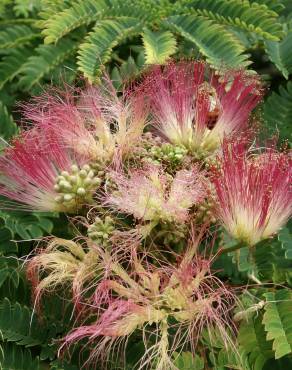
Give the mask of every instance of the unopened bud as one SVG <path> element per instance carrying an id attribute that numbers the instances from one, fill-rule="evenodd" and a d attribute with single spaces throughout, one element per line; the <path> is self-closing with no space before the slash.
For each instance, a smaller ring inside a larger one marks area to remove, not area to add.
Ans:
<path id="1" fill-rule="evenodd" d="M 83 188 L 81 187 L 77 189 L 77 194 L 81 196 L 85 195 L 86 194 L 86 190 Z"/>

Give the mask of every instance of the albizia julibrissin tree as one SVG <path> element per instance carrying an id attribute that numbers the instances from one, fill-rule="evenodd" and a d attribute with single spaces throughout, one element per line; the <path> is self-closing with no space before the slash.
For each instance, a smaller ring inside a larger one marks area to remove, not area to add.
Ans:
<path id="1" fill-rule="evenodd" d="M 242 351 L 238 333 L 241 320 L 246 320 L 267 304 L 261 297 L 275 287 L 262 285 L 263 276 L 257 265 L 257 251 L 266 249 L 291 216 L 292 206 L 291 179 L 291 156 L 287 150 L 278 150 L 275 141 L 260 142 L 256 137 L 259 126 L 251 116 L 261 99 L 263 91 L 259 77 L 242 70 L 215 72 L 202 61 L 190 61 L 150 67 L 138 82 L 117 92 L 108 77 L 103 76 L 99 85 L 80 90 L 67 87 L 63 92 L 51 90 L 24 107 L 24 116 L 31 123 L 0 157 L 0 193 L 7 198 L 2 207 L 69 213 L 72 220 L 77 215 L 79 231 L 77 240 L 54 238 L 41 242 L 27 263 L 27 275 L 32 285 L 36 312 L 41 313 L 47 295 L 57 294 L 73 303 L 72 328 L 63 338 L 59 353 L 63 357 L 75 347 L 87 354 L 80 366 L 92 369 L 102 363 L 109 368 L 123 367 L 123 349 L 130 342 L 142 342 L 145 348 L 136 365 L 138 369 L 178 369 L 177 360 L 181 351 L 190 351 L 203 357 L 206 366 L 215 365 L 218 345 L 238 368 L 244 368 L 247 354 Z M 249 293 L 249 303 L 242 302 L 243 288 L 233 286 L 215 266 L 227 254 L 239 263 L 244 255 L 248 265 L 246 276 L 263 289 L 260 293 Z"/>

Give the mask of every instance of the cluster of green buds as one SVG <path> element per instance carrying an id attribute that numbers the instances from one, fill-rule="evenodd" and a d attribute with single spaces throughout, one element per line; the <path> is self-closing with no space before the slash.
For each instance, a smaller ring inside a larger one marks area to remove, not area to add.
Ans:
<path id="1" fill-rule="evenodd" d="M 60 175 L 57 177 L 56 182 L 54 189 L 58 194 L 55 198 L 55 200 L 66 212 L 75 211 L 84 205 L 92 203 L 92 199 L 94 191 L 99 187 L 102 181 L 101 177 L 95 172 L 90 165 L 86 164 L 87 165 L 83 165 L 81 169 L 76 165 L 72 165 L 70 172 L 66 171 L 62 171 Z"/>
<path id="2" fill-rule="evenodd" d="M 176 252 L 180 252 L 184 248 L 185 244 L 185 240 L 187 236 L 188 232 L 187 224 L 161 223 L 161 231 L 159 231 L 158 236 L 161 235 L 163 239 L 163 243 L 166 245 L 170 246 L 175 249 Z"/>
<path id="3" fill-rule="evenodd" d="M 168 143 L 162 143 L 164 144 L 153 146 L 151 147 L 148 152 L 148 156 L 147 160 L 155 164 L 159 164 L 163 163 L 167 165 L 172 169 L 176 169 L 177 167 L 181 165 L 187 154 L 187 149 L 181 146 L 175 145 Z"/>
<path id="4" fill-rule="evenodd" d="M 110 242 L 110 238 L 112 233 L 115 229 L 113 220 L 110 216 L 106 216 L 104 220 L 103 221 L 100 217 L 96 217 L 94 223 L 89 226 L 87 231 L 88 235 L 89 238 L 97 244 L 105 247 L 109 246 Z"/>
<path id="5" fill-rule="evenodd" d="M 214 206 L 213 202 L 209 199 L 208 202 L 206 199 L 205 202 L 200 205 L 198 211 L 197 216 L 201 221 L 203 223 L 207 222 L 208 223 L 215 223 L 216 221 L 213 210 Z"/>

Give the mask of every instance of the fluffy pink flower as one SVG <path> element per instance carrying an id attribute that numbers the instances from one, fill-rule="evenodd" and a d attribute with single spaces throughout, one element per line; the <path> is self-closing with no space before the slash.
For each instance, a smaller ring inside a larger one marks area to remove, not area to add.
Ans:
<path id="1" fill-rule="evenodd" d="M 71 344 L 82 339 L 87 338 L 94 346 L 89 360 L 92 360 L 97 357 L 108 357 L 112 345 L 119 344 L 122 339 L 126 340 L 137 328 L 143 331 L 146 341 L 149 325 L 156 325 L 157 330 L 152 331 L 156 340 L 154 345 L 148 348 L 140 363 L 139 369 L 151 367 L 155 364 L 155 369 L 164 369 L 168 366 L 173 367 L 172 356 L 177 343 L 185 343 L 194 350 L 203 328 L 209 329 L 216 326 L 227 346 L 231 344 L 225 327 L 232 329 L 228 317 L 234 301 L 234 296 L 210 271 L 211 260 L 204 260 L 194 256 L 196 247 L 189 250 L 178 267 L 166 266 L 156 267 L 141 261 L 134 257 L 131 272 L 126 272 L 120 264 L 113 259 L 106 261 L 107 277 L 98 287 L 93 306 L 98 317 L 95 323 L 78 327 L 68 334 L 65 340 L 65 344 Z M 174 343 L 170 346 L 169 333 L 170 328 L 175 332 Z"/>
<path id="2" fill-rule="evenodd" d="M 35 98 L 31 105 L 24 106 L 24 112 L 27 119 L 35 125 L 41 127 L 48 127 L 55 130 L 66 146 L 73 150 L 79 155 L 86 155 L 92 160 L 106 161 L 111 160 L 115 154 L 122 155 L 129 153 L 140 137 L 146 124 L 147 112 L 144 96 L 135 91 L 131 92 L 125 90 L 120 97 L 108 77 L 104 75 L 100 86 L 93 87 L 89 87 L 83 91 L 79 91 L 68 87 L 65 91 L 61 92 L 52 90 L 40 97 Z"/>
<path id="3" fill-rule="evenodd" d="M 16 202 L 24 204 L 24 208 L 29 210 L 52 211 L 62 211 L 67 210 L 63 203 L 55 201 L 60 195 L 56 189 L 56 182 L 58 177 L 65 171 L 72 171 L 72 166 L 76 170 L 85 163 L 83 156 L 76 156 L 61 144 L 53 131 L 40 132 L 37 128 L 25 132 L 14 140 L 11 147 L 5 150 L 4 154 L 0 158 L 0 194 L 5 196 Z M 10 207 L 17 207 L 17 203 L 12 203 Z M 2 204 L 9 207 L 8 203 Z"/>
<path id="4" fill-rule="evenodd" d="M 212 152 L 218 148 L 224 136 L 229 136 L 239 132 L 246 128 L 250 114 L 261 98 L 261 94 L 258 77 L 249 75 L 243 71 L 230 71 L 223 76 L 219 77 L 209 70 L 204 62 L 181 62 L 177 64 L 172 63 L 164 67 L 156 66 L 147 78 L 145 84 L 149 86 L 148 92 L 154 120 L 154 125 L 166 139 L 172 143 L 182 145 L 192 151 L 201 150 L 208 152 Z"/>
<path id="5" fill-rule="evenodd" d="M 189 209 L 194 205 L 202 201 L 205 195 L 202 173 L 196 168 L 189 170 L 182 170 L 177 173 L 174 178 L 164 172 L 160 167 L 150 165 L 147 169 L 130 172 L 129 176 L 122 174 L 117 174 L 113 175 L 118 191 L 108 195 L 106 198 L 106 203 L 120 211 L 134 215 L 135 218 L 147 221 L 171 221 L 184 222 L 187 218 Z"/>
<path id="6" fill-rule="evenodd" d="M 286 222 L 291 215 L 292 207 L 291 174 L 292 176 L 291 157 L 284 153 L 279 153 L 271 149 L 267 149 L 264 153 L 257 156 L 252 156 L 250 152 L 246 149 L 246 145 L 243 141 L 231 142 L 225 141 L 223 145 L 222 158 L 218 157 L 221 163 L 221 171 L 215 173 L 212 180 L 216 190 L 217 198 L 217 216 L 230 234 L 237 239 L 250 245 L 254 245 L 261 240 L 268 238 L 277 232 Z"/>

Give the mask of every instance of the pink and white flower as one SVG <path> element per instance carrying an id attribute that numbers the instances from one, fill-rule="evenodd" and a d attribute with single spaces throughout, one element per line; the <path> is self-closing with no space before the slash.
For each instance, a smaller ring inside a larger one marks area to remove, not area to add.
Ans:
<path id="1" fill-rule="evenodd" d="M 97 318 L 95 322 L 78 327 L 71 331 L 65 338 L 65 345 L 69 345 L 83 339 L 87 338 L 92 347 L 92 351 L 88 361 L 92 363 L 97 357 L 106 360 L 112 351 L 112 347 L 116 345 L 120 346 L 122 339 L 126 344 L 127 337 L 137 330 L 141 330 L 144 335 L 146 351 L 140 362 L 139 369 L 150 368 L 161 370 L 167 367 L 175 369 L 172 356 L 178 344 L 185 343 L 194 350 L 202 330 L 216 327 L 227 347 L 232 345 L 230 336 L 227 332 L 226 327 L 232 332 L 233 328 L 229 321 L 229 314 L 234 304 L 234 295 L 211 272 L 210 267 L 211 261 L 202 259 L 194 255 L 196 247 L 189 250 L 179 265 L 174 267 L 166 265 L 158 267 L 140 260 L 134 255 L 130 272 L 123 269 L 119 262 L 112 258 L 105 258 L 104 260 L 107 276 L 98 286 L 91 308 L 96 311 Z M 151 325 L 157 327 L 151 332 L 155 343 L 147 348 L 147 333 Z M 170 329 L 176 333 L 174 343 L 170 344 Z"/>
<path id="2" fill-rule="evenodd" d="M 136 91 L 123 91 L 120 97 L 107 76 L 103 76 L 101 86 L 91 87 L 81 91 L 68 88 L 64 91 L 50 91 L 40 97 L 35 98 L 32 103 L 24 107 L 24 113 L 26 118 L 35 125 L 41 128 L 48 127 L 55 130 L 64 143 L 64 145 L 68 147 L 79 155 L 87 156 L 91 160 L 103 162 L 112 160 L 115 155 L 120 156 L 127 155 L 137 143 L 147 122 L 147 109 L 144 96 Z"/>
<path id="3" fill-rule="evenodd" d="M 2 206 L 10 208 L 23 208 L 28 210 L 51 211 L 73 211 L 81 205 L 76 203 L 78 197 L 80 196 L 84 202 L 89 199 L 87 195 L 91 195 L 91 189 L 97 184 L 94 174 L 90 173 L 88 184 L 83 186 L 85 180 L 90 171 L 84 157 L 76 155 L 62 144 L 56 135 L 54 131 L 47 130 L 46 132 L 34 128 L 23 133 L 13 141 L 12 146 L 7 148 L 4 153 L 0 158 L 0 194 L 11 199 L 15 203 L 3 202 Z M 80 178 L 79 173 L 82 168 L 84 169 L 83 179 Z M 71 175 L 76 177 L 75 185 L 70 184 L 75 178 L 71 180 Z M 73 197 L 77 194 L 77 198 Z"/>
<path id="4" fill-rule="evenodd" d="M 146 78 L 145 84 L 148 88 L 148 93 L 154 121 L 153 125 L 171 143 L 184 146 L 191 151 L 203 151 L 211 154 L 219 147 L 224 136 L 234 135 L 247 127 L 251 113 L 261 99 L 261 90 L 258 78 L 243 71 L 230 71 L 219 77 L 214 72 L 209 70 L 204 62 L 190 62 L 170 63 L 164 67 L 156 66 Z"/>
<path id="5" fill-rule="evenodd" d="M 235 141 L 231 142 L 225 141 L 223 145 L 222 156 L 217 158 L 221 164 L 221 168 L 219 172 L 215 171 L 212 179 L 216 192 L 216 197 L 217 205 L 216 212 L 217 216 L 229 233 L 235 238 L 251 246 L 256 244 L 261 240 L 271 237 L 285 224 L 291 215 L 292 211 L 292 191 L 291 187 L 292 165 L 291 157 L 287 154 L 278 152 L 270 148 L 258 156 L 252 155 L 248 150 L 244 141 Z"/>
<path id="6" fill-rule="evenodd" d="M 153 165 L 143 170 L 137 170 L 132 172 L 128 175 L 122 174 L 113 174 L 113 178 L 118 188 L 116 192 L 107 195 L 105 202 L 108 205 L 118 210 L 132 215 L 139 220 L 150 221 L 170 221 L 185 222 L 188 216 L 189 209 L 194 205 L 202 201 L 205 195 L 202 173 L 195 167 L 190 170 L 179 170 L 173 178 L 167 174 L 159 167 Z"/>

